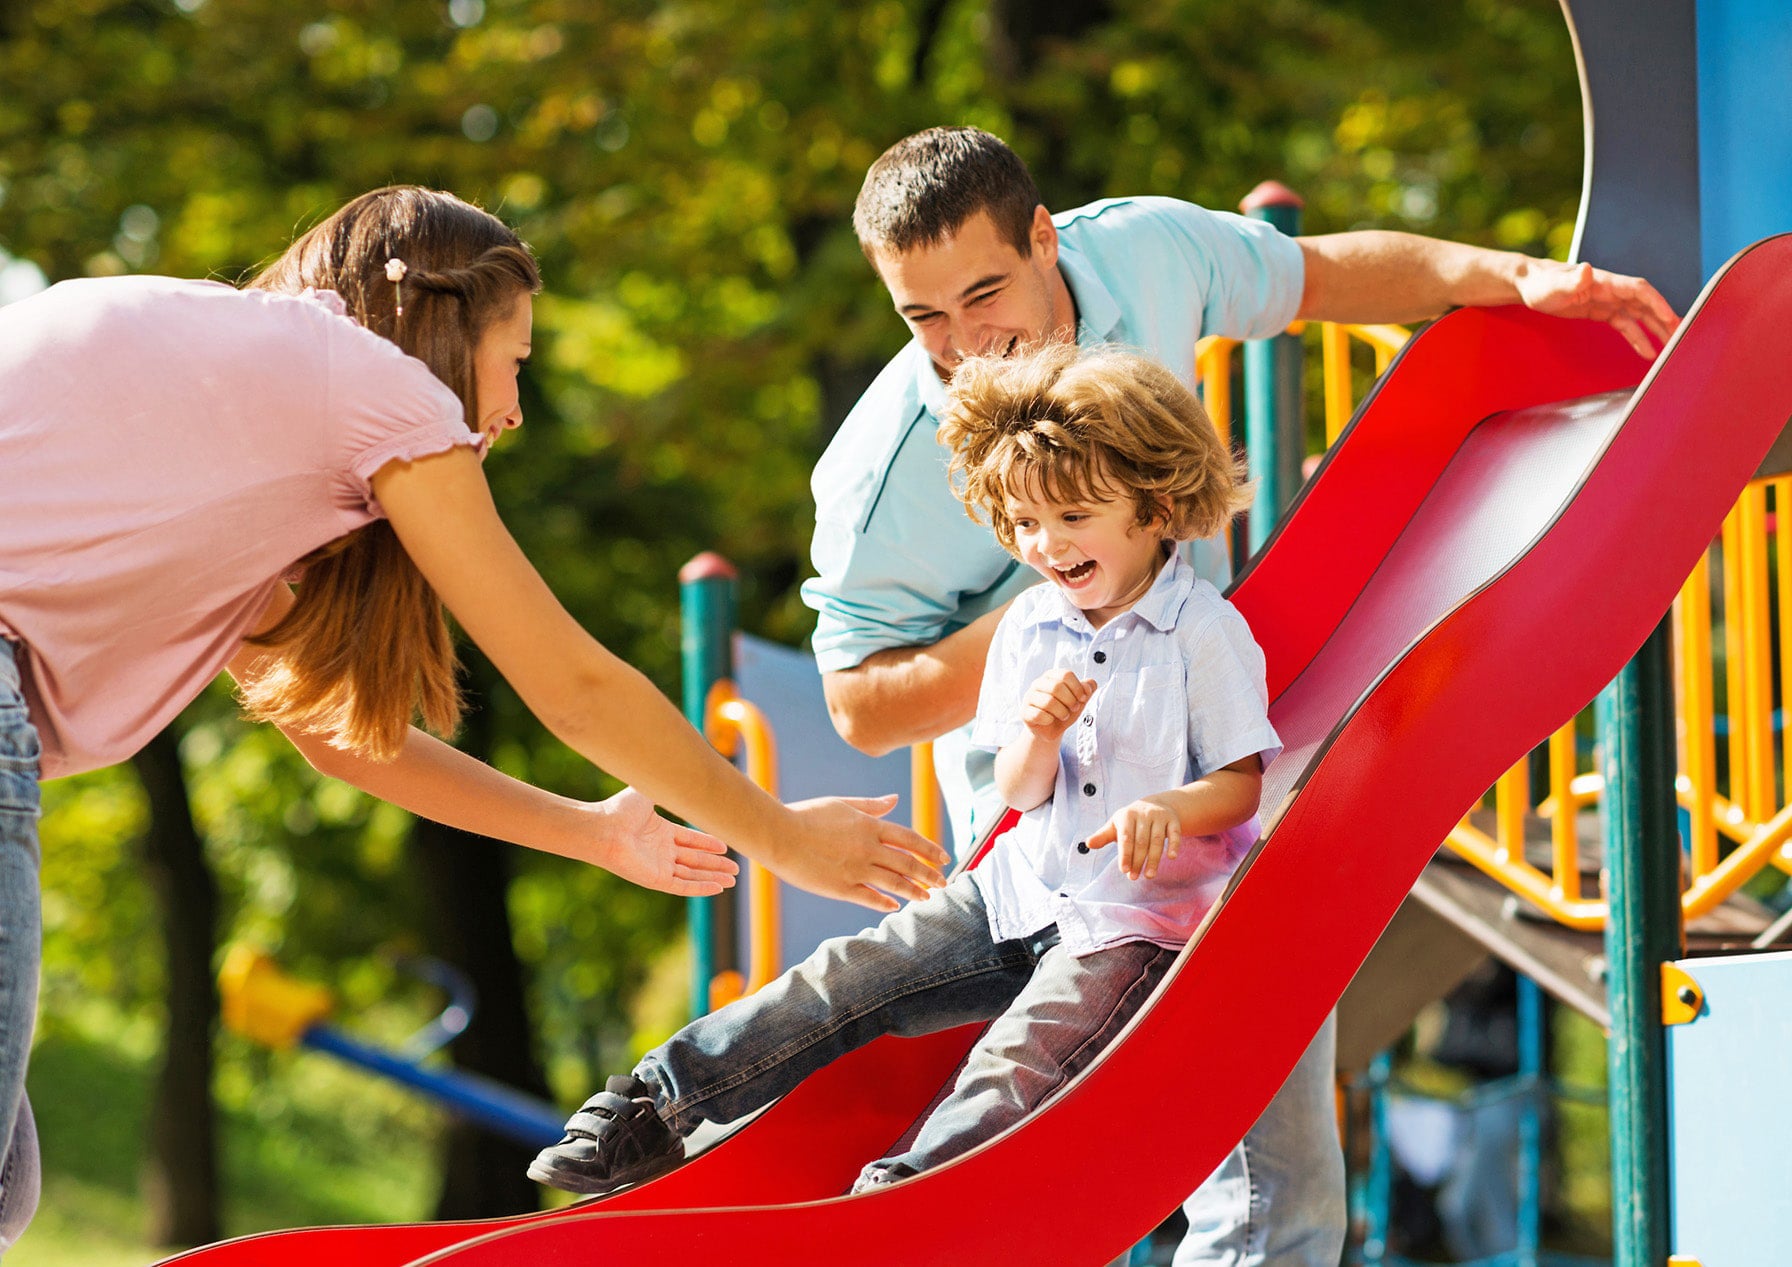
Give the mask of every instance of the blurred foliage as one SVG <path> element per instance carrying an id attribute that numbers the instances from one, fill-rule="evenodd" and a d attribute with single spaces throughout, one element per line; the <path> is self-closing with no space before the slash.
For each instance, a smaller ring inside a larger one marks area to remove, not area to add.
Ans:
<path id="1" fill-rule="evenodd" d="M 1278 177 L 1306 195 L 1308 232 L 1388 226 L 1559 255 L 1577 207 L 1581 138 L 1573 53 L 1554 0 L 1152 0 L 1024 5 L 993 0 L 672 0 L 449 0 L 448 4 L 358 0 L 297 7 L 277 0 L 0 0 L 0 254 L 36 264 L 50 279 L 138 270 L 237 280 L 350 195 L 396 180 L 445 186 L 501 212 L 535 245 L 546 275 L 524 428 L 486 467 L 513 530 L 573 613 L 607 644 L 674 691 L 678 656 L 676 567 L 700 549 L 719 548 L 741 566 L 745 625 L 794 643 L 811 623 L 795 592 L 808 556 L 810 466 L 858 390 L 906 337 L 850 236 L 849 207 L 868 162 L 900 135 L 939 122 L 975 122 L 1006 136 L 1031 161 L 1054 208 L 1109 194 L 1161 192 L 1228 209 L 1261 178 Z M 294 972 L 332 983 L 357 1023 L 405 1025 L 430 1005 L 383 957 L 417 940 L 402 851 L 405 816 L 312 776 L 274 734 L 241 724 L 221 689 L 194 706 L 185 747 L 200 824 L 222 882 L 230 934 L 270 945 Z M 676 932 L 680 904 L 552 859 L 528 859 L 510 897 L 558 1089 L 569 1096 L 628 1054 L 627 1002 Z M 159 985 L 152 907 L 133 871 L 131 847 L 145 811 L 129 770 L 110 770 L 50 787 L 44 828 L 49 1026 L 97 999 L 153 1023 Z M 487 690 L 499 767 L 571 795 L 598 796 L 613 786 L 543 733 L 499 683 Z"/>

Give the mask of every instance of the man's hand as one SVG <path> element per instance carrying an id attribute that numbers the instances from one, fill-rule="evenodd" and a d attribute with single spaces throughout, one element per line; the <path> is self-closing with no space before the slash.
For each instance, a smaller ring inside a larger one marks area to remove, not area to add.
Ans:
<path id="1" fill-rule="evenodd" d="M 1143 798 L 1125 806 L 1087 840 L 1087 846 L 1093 850 L 1117 843 L 1120 851 L 1119 866 L 1128 879 L 1155 878 L 1161 861 L 1175 859 L 1182 837 L 1182 829 L 1179 815 L 1165 804 L 1151 798 Z"/>
<path id="2" fill-rule="evenodd" d="M 1568 264 L 1550 260 L 1529 260 L 1515 279 L 1520 298 L 1527 307 L 1550 315 L 1603 321 L 1613 326 L 1640 356 L 1652 360 L 1677 327 L 1679 319 L 1665 299 L 1645 279 L 1600 270 L 1588 263 Z"/>
<path id="3" fill-rule="evenodd" d="M 1081 680 L 1069 669 L 1052 669 L 1043 674 L 1031 685 L 1023 698 L 1019 711 L 1021 721 L 1035 737 L 1055 746 L 1066 730 L 1075 723 L 1089 702 L 1096 688 L 1094 680 Z"/>

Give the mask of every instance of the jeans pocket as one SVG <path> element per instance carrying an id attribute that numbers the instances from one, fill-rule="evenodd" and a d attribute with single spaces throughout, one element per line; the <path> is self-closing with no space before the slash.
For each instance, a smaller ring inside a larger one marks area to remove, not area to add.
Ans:
<path id="1" fill-rule="evenodd" d="M 10 811 L 36 816 L 40 801 L 38 785 L 41 749 L 36 731 L 25 718 L 22 709 L 10 709 L 0 706 L 0 812 Z"/>
<path id="2" fill-rule="evenodd" d="M 22 703 L 14 699 L 0 698 L 0 770 L 9 770 L 37 777 L 41 755 L 41 740 Z"/>

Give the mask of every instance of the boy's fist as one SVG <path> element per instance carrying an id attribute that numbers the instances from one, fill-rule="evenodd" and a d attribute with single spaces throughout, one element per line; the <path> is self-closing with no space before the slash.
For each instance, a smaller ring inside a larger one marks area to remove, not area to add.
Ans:
<path id="1" fill-rule="evenodd" d="M 1020 712 L 1022 723 L 1036 736 L 1056 742 L 1084 711 L 1096 688 L 1094 680 L 1083 681 L 1068 669 L 1055 669 L 1042 674 L 1029 688 L 1022 700 Z"/>

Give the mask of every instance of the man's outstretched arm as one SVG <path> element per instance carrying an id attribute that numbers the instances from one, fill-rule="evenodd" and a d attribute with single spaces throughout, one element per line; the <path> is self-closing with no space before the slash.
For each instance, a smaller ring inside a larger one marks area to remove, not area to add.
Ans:
<path id="1" fill-rule="evenodd" d="M 889 648 L 872 654 L 854 668 L 823 673 L 824 692 L 835 729 L 851 746 L 874 756 L 935 738 L 970 721 L 974 716 L 988 649 L 1006 604 L 935 643 L 921 646 Z"/>
<path id="2" fill-rule="evenodd" d="M 1569 264 L 1392 231 L 1358 231 L 1297 238 L 1305 259 L 1305 279 L 1299 319 L 1358 323 L 1409 322 L 1435 317 L 1450 307 L 1519 304 L 1553 315 L 1605 321 L 1617 329 L 1640 355 L 1651 360 L 1676 327 L 1679 319 L 1665 299 L 1644 279 L 1611 273 L 1587 264 Z"/>

